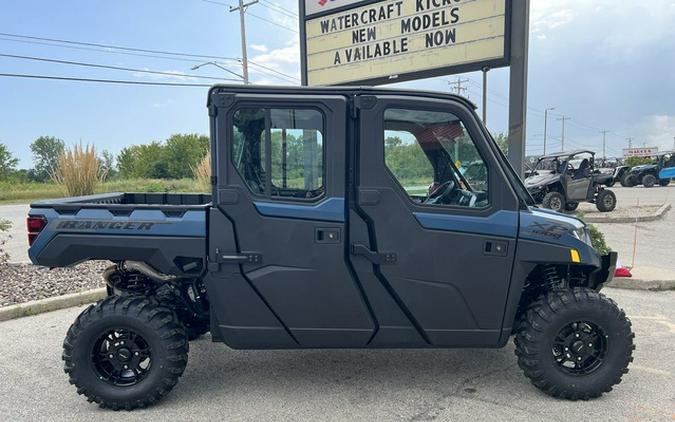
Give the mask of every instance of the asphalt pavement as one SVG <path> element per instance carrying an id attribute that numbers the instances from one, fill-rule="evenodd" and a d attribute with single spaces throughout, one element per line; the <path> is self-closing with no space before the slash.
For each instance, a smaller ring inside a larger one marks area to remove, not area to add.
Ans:
<path id="1" fill-rule="evenodd" d="M 539 421 L 672 421 L 675 416 L 675 292 L 652 292 L 605 289 L 625 309 L 633 321 L 636 337 L 635 360 L 623 382 L 602 398 L 586 402 L 570 402 L 550 398 L 532 386 L 518 369 L 511 342 L 505 349 L 483 350 L 371 350 L 234 351 L 221 344 L 211 343 L 208 337 L 192 343 L 187 370 L 177 386 L 163 401 L 151 408 L 130 412 L 116 412 L 100 409 L 76 394 L 62 370 L 61 344 L 67 328 L 82 308 L 73 308 L 0 323 L 0 418 L 9 421 L 29 420 L 74 421 L 224 420 L 233 421 L 348 421 L 352 420 L 411 421 L 478 421 L 482 420 Z"/>

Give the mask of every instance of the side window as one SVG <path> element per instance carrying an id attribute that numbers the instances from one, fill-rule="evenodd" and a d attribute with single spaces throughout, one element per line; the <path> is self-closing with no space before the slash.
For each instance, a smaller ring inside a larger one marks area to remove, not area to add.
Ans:
<path id="1" fill-rule="evenodd" d="M 452 113 L 420 110 L 398 109 L 387 109 L 384 115 L 384 138 L 385 162 L 387 167 L 413 201 L 420 204 L 441 206 L 445 205 L 478 208 L 483 208 L 489 206 L 489 170 L 460 119 Z"/>
<path id="2" fill-rule="evenodd" d="M 255 194 L 275 199 L 288 199 L 311 200 L 322 196 L 325 190 L 325 172 L 323 126 L 323 116 L 320 111 L 309 109 L 279 108 L 270 109 L 262 108 L 242 108 L 235 112 L 233 119 L 233 128 L 231 144 L 231 157 L 234 166 L 251 191 Z"/>

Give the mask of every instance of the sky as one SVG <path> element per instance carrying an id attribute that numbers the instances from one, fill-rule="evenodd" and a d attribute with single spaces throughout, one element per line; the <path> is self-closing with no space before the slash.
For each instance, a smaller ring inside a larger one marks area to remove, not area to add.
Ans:
<path id="1" fill-rule="evenodd" d="M 602 130 L 607 130 L 607 155 L 618 157 L 632 136 L 634 146 L 657 146 L 662 150 L 675 148 L 675 0 L 531 0 L 527 137 L 527 154 L 543 153 L 544 109 L 555 107 L 548 119 L 548 152 L 561 150 L 561 116 L 572 118 L 566 121 L 565 149 L 588 148 L 602 151 Z M 212 64 L 190 70 L 208 59 L 145 53 L 123 54 L 107 48 L 49 42 L 11 36 L 20 35 L 230 58 L 216 60 L 234 73 L 240 73 L 241 46 L 238 13 L 230 13 L 227 5 L 236 0 L 119 0 L 112 2 L 84 0 L 4 0 L 0 1 L 0 73 L 28 74 L 157 82 L 211 84 L 217 80 L 188 78 L 188 74 L 220 78 L 237 78 Z M 0 77 L 0 139 L 20 161 L 21 169 L 32 166 L 29 144 L 40 135 L 55 136 L 71 144 L 82 142 L 116 153 L 125 146 L 166 139 L 173 133 L 208 133 L 207 87 L 134 86 Z M 263 0 L 247 9 L 247 40 L 251 79 L 256 84 L 299 84 L 299 41 L 296 0 Z M 494 133 L 507 132 L 508 67 L 489 72 L 488 127 Z M 469 80 L 465 94 L 481 107 L 481 73 L 468 73 L 404 83 L 400 86 L 449 92 L 458 76 Z M 168 75 L 87 67 L 6 57 L 1 55 L 26 56 L 172 73 Z"/>

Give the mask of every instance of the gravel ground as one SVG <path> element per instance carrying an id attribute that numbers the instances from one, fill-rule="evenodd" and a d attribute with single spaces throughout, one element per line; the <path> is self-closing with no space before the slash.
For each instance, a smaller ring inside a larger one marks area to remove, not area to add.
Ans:
<path id="1" fill-rule="evenodd" d="M 110 264 L 105 261 L 92 261 L 80 264 L 74 267 L 50 269 L 29 264 L 0 263 L 0 307 L 71 293 L 88 290 L 105 286 L 101 275 L 102 271 Z"/>

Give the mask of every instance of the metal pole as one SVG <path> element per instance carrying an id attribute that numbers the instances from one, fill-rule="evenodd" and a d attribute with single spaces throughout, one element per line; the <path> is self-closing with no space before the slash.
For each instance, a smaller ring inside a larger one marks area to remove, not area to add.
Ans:
<path id="1" fill-rule="evenodd" d="M 524 172 L 526 128 L 527 96 L 528 64 L 529 30 L 529 22 L 530 0 L 513 0 L 512 5 L 511 28 L 512 28 L 510 52 L 509 117 L 508 158 L 515 171 L 522 177 Z"/>
<path id="2" fill-rule="evenodd" d="M 603 160 L 607 161 L 606 160 L 606 134 L 610 131 L 605 130 L 601 132 L 603 135 Z"/>
<path id="3" fill-rule="evenodd" d="M 554 106 L 553 108 L 546 108 L 545 111 L 544 134 L 543 155 L 546 155 L 547 149 L 547 130 L 548 112 L 554 110 L 555 110 Z"/>
<path id="4" fill-rule="evenodd" d="M 487 67 L 482 68 L 483 76 L 483 96 L 482 113 L 482 117 L 484 125 L 487 125 L 487 98 L 488 82 L 487 73 L 491 70 Z"/>
<path id="5" fill-rule="evenodd" d="M 550 109 L 545 109 L 545 116 L 544 131 L 543 150 L 543 155 L 546 155 L 547 139 L 547 122 L 548 110 Z"/>
<path id="6" fill-rule="evenodd" d="M 245 26 L 245 8 L 258 2 L 260 0 L 253 0 L 247 3 L 244 3 L 244 0 L 238 0 L 239 6 L 237 7 L 230 7 L 230 12 L 239 11 L 240 19 L 241 46 L 242 48 L 242 57 L 243 79 L 245 84 L 249 84 L 248 62 L 247 53 L 246 31 Z"/>
<path id="7" fill-rule="evenodd" d="M 561 151 L 564 151 L 565 149 L 564 144 L 565 146 L 565 123 L 567 120 L 571 120 L 571 117 L 566 117 L 563 115 L 562 117 L 557 120 L 562 121 L 562 130 L 561 147 Z"/>

